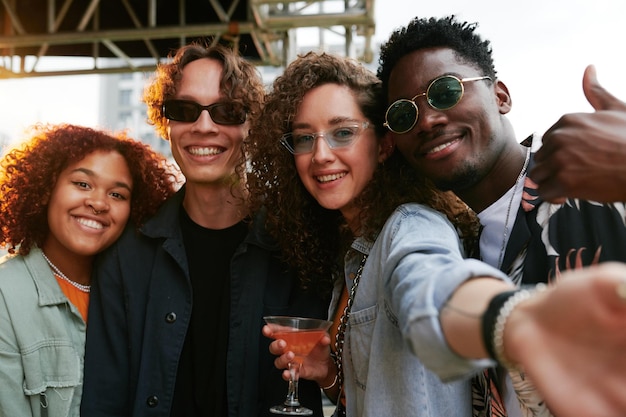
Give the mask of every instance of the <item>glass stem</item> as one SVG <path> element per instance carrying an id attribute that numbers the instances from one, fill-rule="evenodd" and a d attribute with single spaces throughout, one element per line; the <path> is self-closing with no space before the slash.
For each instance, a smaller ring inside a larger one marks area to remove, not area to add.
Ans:
<path id="1" fill-rule="evenodd" d="M 300 406 L 298 395 L 298 388 L 299 374 L 301 363 L 293 361 L 289 363 L 289 367 L 290 377 L 287 397 L 284 404 L 287 406 L 297 407 Z"/>

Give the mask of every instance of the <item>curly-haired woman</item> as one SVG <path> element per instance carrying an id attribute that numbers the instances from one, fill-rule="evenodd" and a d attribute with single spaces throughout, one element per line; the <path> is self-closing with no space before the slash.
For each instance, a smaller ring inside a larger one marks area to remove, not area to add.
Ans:
<path id="1" fill-rule="evenodd" d="M 165 159 L 145 145 L 126 136 L 75 125 L 34 125 L 32 137 L 6 154 L 0 163 L 0 244 L 10 252 L 0 262 L 0 408 L 0 415 L 61 417 L 78 416 L 82 385 L 83 363 L 91 274 L 95 256 L 108 247 L 120 236 L 129 219 L 140 226 L 175 191 L 173 173 Z"/>

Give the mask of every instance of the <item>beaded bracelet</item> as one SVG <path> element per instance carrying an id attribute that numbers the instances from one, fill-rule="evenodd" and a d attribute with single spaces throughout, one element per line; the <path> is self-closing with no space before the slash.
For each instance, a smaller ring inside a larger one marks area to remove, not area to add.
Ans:
<path id="1" fill-rule="evenodd" d="M 490 358 L 496 359 L 496 354 L 494 348 L 494 336 L 495 324 L 501 309 L 505 302 L 519 290 L 509 291 L 503 292 L 494 296 L 489 303 L 489 304 L 482 317 L 482 330 L 483 342 Z"/>
<path id="2" fill-rule="evenodd" d="M 509 361 L 504 354 L 504 331 L 506 323 L 510 315 L 518 304 L 532 297 L 536 292 L 542 291 L 548 287 L 544 284 L 539 284 L 533 288 L 527 289 L 526 288 L 502 293 L 497 295 L 491 300 L 487 309 L 483 317 L 483 336 L 487 350 L 492 358 L 496 360 L 500 365 L 510 370 L 517 369 L 517 366 Z M 497 314 L 493 313 L 497 310 Z"/>

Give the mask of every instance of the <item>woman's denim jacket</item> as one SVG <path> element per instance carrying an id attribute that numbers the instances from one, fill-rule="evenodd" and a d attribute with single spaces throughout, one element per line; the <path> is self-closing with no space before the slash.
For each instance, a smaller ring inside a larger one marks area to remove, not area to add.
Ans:
<path id="1" fill-rule="evenodd" d="M 27 256 L 8 255 L 0 262 L 0 416 L 67 417 L 78 416 L 82 385 L 83 365 L 86 324 L 75 306 L 68 301 L 43 257 L 40 249 L 34 247 Z"/>
<path id="2" fill-rule="evenodd" d="M 444 338 L 439 321 L 439 311 L 459 285 L 471 277 L 484 275 L 507 279 L 503 273 L 475 260 L 463 258 L 463 252 L 456 231 L 442 214 L 419 204 L 406 204 L 399 207 L 388 220 L 374 243 L 358 238 L 353 242 L 352 249 L 346 256 L 345 270 L 346 284 L 349 288 L 363 256 L 368 255 L 356 293 L 346 333 L 343 355 L 348 416 L 395 416 L 464 417 L 471 416 L 471 390 L 469 377 L 482 368 L 495 365 L 491 360 L 466 360 L 451 351 Z M 341 290 L 337 285 L 333 299 L 334 306 Z"/>

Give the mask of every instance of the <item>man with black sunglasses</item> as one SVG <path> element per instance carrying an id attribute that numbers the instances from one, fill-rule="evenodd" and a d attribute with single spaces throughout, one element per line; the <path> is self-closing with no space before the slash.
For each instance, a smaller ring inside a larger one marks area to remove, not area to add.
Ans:
<path id="1" fill-rule="evenodd" d="M 506 115 L 512 108 L 511 96 L 505 84 L 496 76 L 490 44 L 475 33 L 476 25 L 457 21 L 453 15 L 442 18 L 413 19 L 407 26 L 394 31 L 382 47 L 378 75 L 382 82 L 387 105 L 385 123 L 399 150 L 415 169 L 432 180 L 440 189 L 453 191 L 477 213 L 482 225 L 478 252 L 474 255 L 506 272 L 518 285 L 557 281 L 563 271 L 608 261 L 626 261 L 625 203 L 602 204 L 589 201 L 568 199 L 561 204 L 550 204 L 538 195 L 537 185 L 527 175 L 535 164 L 534 155 L 531 151 L 532 136 L 520 143 Z M 518 397 L 524 403 L 520 406 L 509 388 L 506 404 L 509 415 L 538 415 L 546 406 L 533 389 L 528 389 Z M 520 373 L 512 372 L 517 389 L 529 383 Z M 493 399 L 487 392 L 486 403 Z"/>
<path id="2" fill-rule="evenodd" d="M 99 259 L 92 287 L 86 352 L 84 392 L 81 413 L 86 416 L 163 416 L 186 417 L 231 416 L 251 417 L 271 415 L 269 408 L 285 400 L 286 385 L 269 351 L 270 340 L 261 335 L 265 315 L 289 315 L 326 318 L 329 300 L 305 290 L 282 259 L 277 247 L 264 229 L 263 213 L 250 213 L 247 207 L 243 143 L 248 131 L 249 120 L 259 113 L 264 96 L 264 87 L 255 66 L 226 47 L 193 44 L 181 48 L 169 62 L 159 65 L 153 80 L 144 93 L 149 119 L 161 136 L 170 142 L 172 154 L 185 179 L 183 187 L 137 233 L 131 225 L 114 246 Z M 313 381 L 300 381 L 300 401 L 318 417 L 322 416 L 321 392 Z"/>

